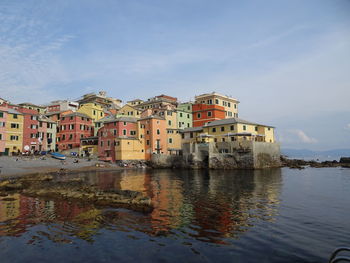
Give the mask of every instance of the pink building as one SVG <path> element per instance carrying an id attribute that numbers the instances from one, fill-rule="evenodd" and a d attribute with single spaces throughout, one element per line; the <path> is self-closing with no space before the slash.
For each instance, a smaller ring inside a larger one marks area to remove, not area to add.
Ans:
<path id="1" fill-rule="evenodd" d="M 5 104 L 0 104 L 0 154 L 4 153 L 5 151 L 6 132 L 6 128 L 5 125 L 7 117 L 7 113 L 8 107 L 7 109 L 7 104 L 3 103 Z"/>
<path id="2" fill-rule="evenodd" d="M 115 162 L 115 156 L 116 158 L 115 149 L 115 139 L 121 137 L 128 138 L 130 137 L 135 138 L 137 135 L 137 118 L 122 117 L 117 118 L 112 118 L 104 123 L 103 127 L 99 129 L 98 134 L 98 156 L 100 160 L 111 161 Z"/>

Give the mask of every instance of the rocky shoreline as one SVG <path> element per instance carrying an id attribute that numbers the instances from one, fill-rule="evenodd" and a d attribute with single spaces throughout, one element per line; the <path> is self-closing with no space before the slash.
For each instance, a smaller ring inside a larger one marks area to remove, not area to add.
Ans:
<path id="1" fill-rule="evenodd" d="M 307 160 L 297 159 L 288 159 L 287 157 L 281 156 L 281 161 L 282 167 L 288 167 L 294 169 L 305 169 L 305 167 L 321 168 L 328 167 L 337 167 L 350 168 L 350 157 L 342 157 L 338 162 L 337 160 L 329 161 L 318 162 L 314 160 L 306 161 Z"/>

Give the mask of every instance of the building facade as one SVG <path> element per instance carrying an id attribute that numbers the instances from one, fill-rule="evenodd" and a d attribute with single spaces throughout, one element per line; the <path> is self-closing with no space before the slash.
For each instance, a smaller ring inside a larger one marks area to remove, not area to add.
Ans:
<path id="1" fill-rule="evenodd" d="M 81 147 L 80 146 L 80 142 L 81 138 L 90 137 L 93 135 L 93 126 L 92 121 L 90 117 L 84 114 L 77 112 L 65 115 L 61 118 L 59 125 L 59 131 L 57 135 L 57 147 L 59 151 L 69 150 Z"/>
<path id="2" fill-rule="evenodd" d="M 22 152 L 23 144 L 23 125 L 24 121 L 23 114 L 20 112 L 11 108 L 9 108 L 7 114 L 7 118 L 5 127 L 6 129 L 6 133 L 5 152 L 4 150 L 5 155 L 17 153 Z"/>
<path id="3" fill-rule="evenodd" d="M 212 92 L 212 93 L 195 96 L 195 102 L 196 104 L 200 104 L 215 105 L 224 107 L 225 113 L 225 118 L 239 117 L 238 116 L 238 107 L 239 101 L 236 99 L 232 97 L 224 95 L 214 92 Z"/>
<path id="4" fill-rule="evenodd" d="M 217 120 L 224 119 L 226 113 L 224 107 L 218 105 L 204 104 L 193 104 L 192 109 L 193 127 L 199 127 L 203 126 L 207 123 Z"/>
<path id="5" fill-rule="evenodd" d="M 188 128 L 192 127 L 193 123 L 192 110 L 192 103 L 182 103 L 180 104 L 179 104 L 176 110 L 177 116 L 177 127 L 180 129 Z"/>

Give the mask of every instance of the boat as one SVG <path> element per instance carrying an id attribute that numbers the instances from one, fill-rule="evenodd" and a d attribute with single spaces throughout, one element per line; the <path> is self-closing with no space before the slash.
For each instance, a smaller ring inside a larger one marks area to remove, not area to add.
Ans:
<path id="1" fill-rule="evenodd" d="M 52 153 L 51 154 L 52 158 L 58 159 L 61 160 L 65 160 L 66 158 L 66 156 L 62 154 L 54 152 Z"/>

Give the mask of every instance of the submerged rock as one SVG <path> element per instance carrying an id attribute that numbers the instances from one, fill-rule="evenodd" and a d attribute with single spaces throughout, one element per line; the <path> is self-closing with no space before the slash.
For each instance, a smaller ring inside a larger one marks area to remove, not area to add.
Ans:
<path id="1" fill-rule="evenodd" d="M 78 177 L 68 178 L 65 175 L 64 179 L 58 179 L 51 175 L 39 175 L 35 176 L 29 176 L 13 180 L 12 181 L 8 180 L 0 182 L 0 195 L 9 191 L 16 191 L 22 194 L 35 197 L 39 197 L 57 199 L 73 200 L 81 202 L 86 202 L 100 206 L 117 207 L 123 207 L 145 212 L 150 212 L 152 209 L 151 199 L 140 192 L 128 190 L 119 190 L 115 189 L 111 190 L 102 190 L 93 185 L 86 184 L 83 178 Z"/>

